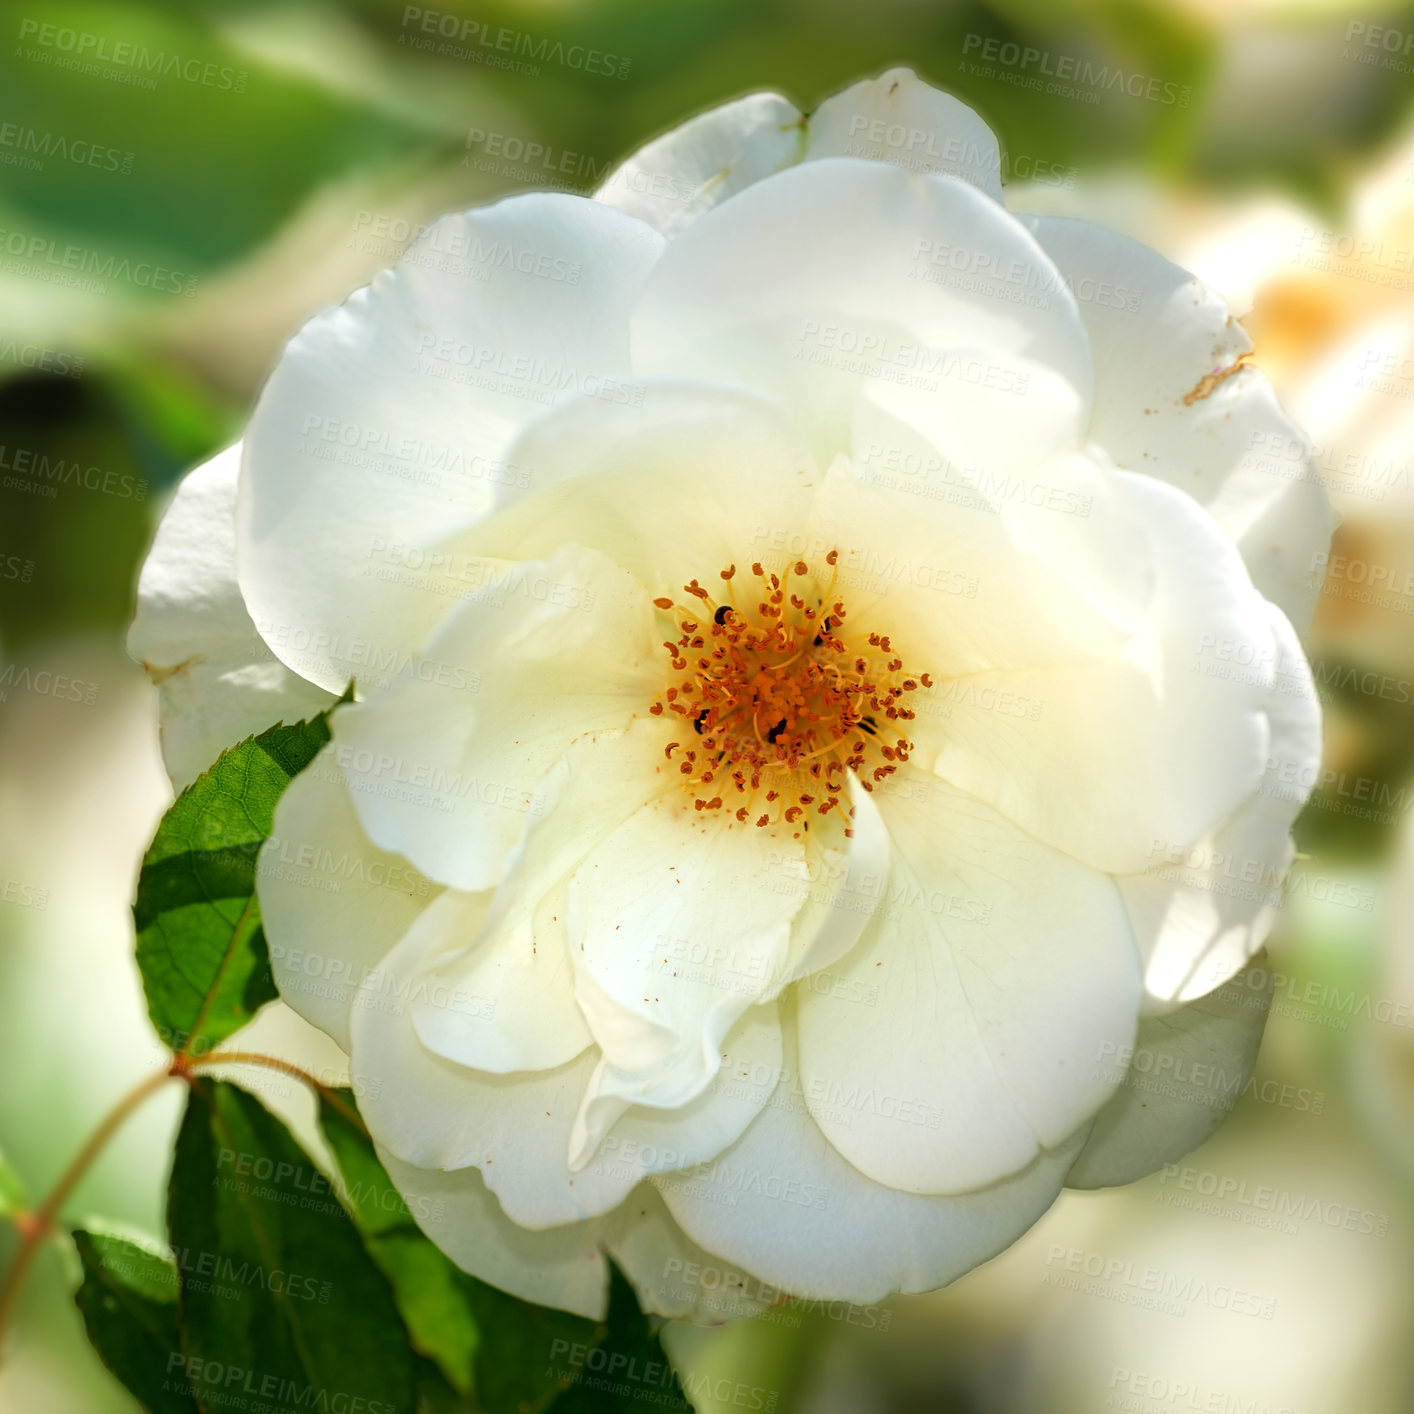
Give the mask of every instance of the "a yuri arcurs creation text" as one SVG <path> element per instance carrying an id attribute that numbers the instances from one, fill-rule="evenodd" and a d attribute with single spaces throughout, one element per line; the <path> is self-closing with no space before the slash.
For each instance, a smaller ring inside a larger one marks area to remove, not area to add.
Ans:
<path id="1" fill-rule="evenodd" d="M 792 1296 L 863 1301 L 941 1286 L 1007 1247 L 1070 1185 L 1120 1184 L 1172 1163 L 1203 1140 L 1250 1081 L 1265 1011 L 1232 987 L 1270 931 L 1292 853 L 1288 829 L 1318 773 L 1320 714 L 1300 642 L 1332 523 L 1318 479 L 1262 471 L 1261 447 L 1295 437 L 1223 302 L 1155 252 L 1095 225 L 1008 212 L 996 138 L 969 108 L 898 69 L 832 97 L 807 119 L 781 97 L 758 93 L 699 116 L 635 154 L 596 195 L 526 194 L 439 220 L 389 272 L 301 329 L 274 368 L 242 441 L 183 482 L 145 567 L 131 646 L 161 684 L 164 752 L 179 787 L 240 738 L 329 708 L 329 738 L 282 791 L 256 871 L 259 910 L 280 995 L 349 1052 L 363 1120 L 412 1217 L 457 1266 L 523 1298 L 599 1317 L 617 1265 L 647 1311 L 718 1319 Z"/>

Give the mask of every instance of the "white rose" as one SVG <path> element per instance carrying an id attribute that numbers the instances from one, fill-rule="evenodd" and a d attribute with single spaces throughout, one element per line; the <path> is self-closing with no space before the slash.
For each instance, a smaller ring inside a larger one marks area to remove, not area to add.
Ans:
<path id="1" fill-rule="evenodd" d="M 1297 439 L 1221 301 L 1147 248 L 1083 222 L 1011 216 L 1001 202 L 997 140 L 966 107 L 898 69 L 831 98 L 808 121 L 777 95 L 755 95 L 700 116 L 630 158 L 594 200 L 534 193 L 441 220 L 390 270 L 294 337 L 264 390 L 243 443 L 187 478 L 145 567 L 132 646 L 162 684 L 165 749 L 180 782 L 240 734 L 328 701 L 354 677 L 360 700 L 334 714 L 332 743 L 282 798 L 259 896 L 283 997 L 350 1051 L 366 1118 L 394 1178 L 433 1240 L 466 1269 L 523 1296 L 590 1314 L 604 1309 L 607 1252 L 656 1312 L 724 1316 L 791 1294 L 862 1302 L 942 1285 L 1011 1243 L 1071 1184 L 1127 1182 L 1201 1142 L 1251 1073 L 1264 1010 L 1230 987 L 1269 931 L 1291 850 L 1288 831 L 1319 763 L 1317 702 L 1292 622 L 1306 624 L 1331 523 L 1319 481 L 1264 473 L 1266 441 Z"/>

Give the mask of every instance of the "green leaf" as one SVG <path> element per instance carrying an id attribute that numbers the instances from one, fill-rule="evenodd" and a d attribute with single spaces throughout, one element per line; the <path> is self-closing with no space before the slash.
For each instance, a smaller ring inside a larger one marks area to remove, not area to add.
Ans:
<path id="1" fill-rule="evenodd" d="M 319 1122 L 344 1179 L 341 1194 L 373 1258 L 390 1281 L 396 1302 L 415 1349 L 434 1362 L 449 1384 L 462 1395 L 470 1394 L 474 1386 L 474 1364 L 479 1342 L 479 1328 L 462 1285 L 468 1279 L 419 1229 L 408 1207 L 387 1176 L 360 1121 L 351 1091 L 340 1091 L 333 1103 L 327 1094 L 320 1097 Z"/>
<path id="2" fill-rule="evenodd" d="M 491 1414 L 532 1414 L 536 1411 L 573 1414 L 624 1409 L 690 1410 L 648 1319 L 640 1313 L 630 1284 L 613 1268 L 608 1321 L 599 1323 L 515 1298 L 461 1270 L 425 1235 L 383 1167 L 360 1120 L 352 1092 L 343 1090 L 320 1096 L 320 1125 L 344 1179 L 341 1194 L 373 1257 L 388 1276 L 415 1348 L 433 1361 L 450 1386 Z M 442 1220 L 431 1208 L 419 1215 L 429 1224 Z"/>
<path id="3" fill-rule="evenodd" d="M 137 957 L 152 1022 L 163 1040 L 175 1050 L 197 1054 L 210 1049 L 246 1023 L 261 1005 L 277 997 L 255 891 L 257 854 L 271 830 L 275 804 L 293 776 L 306 766 L 329 739 L 328 712 L 291 726 L 278 725 L 228 750 L 181 795 L 165 815 L 142 866 L 134 909 L 137 932 Z"/>
<path id="4" fill-rule="evenodd" d="M 173 1262 L 121 1236 L 91 1229 L 72 1233 L 84 1275 L 75 1295 L 90 1340 L 106 1366 L 150 1414 L 200 1414 L 187 1380 L 178 1331 L 177 1312 L 178 1274 Z"/>
<path id="5" fill-rule="evenodd" d="M 633 1289 L 618 1267 L 611 1263 L 610 1299 L 606 1322 L 599 1328 L 597 1344 L 591 1349 L 556 1344 L 552 1351 L 552 1364 L 559 1364 L 564 1392 L 554 1405 L 554 1414 L 606 1414 L 610 1411 L 693 1411 L 649 1318 L 640 1311 Z"/>
<path id="6" fill-rule="evenodd" d="M 185 1370 L 204 1410 L 224 1414 L 235 1390 L 253 1406 L 331 1409 L 359 1407 L 371 1414 L 404 1414 L 413 1407 L 414 1359 L 387 1282 L 370 1257 L 330 1184 L 281 1123 L 251 1095 L 229 1084 L 199 1078 L 192 1086 L 174 1157 L 167 1208 L 171 1239 L 181 1275 L 181 1342 Z"/>

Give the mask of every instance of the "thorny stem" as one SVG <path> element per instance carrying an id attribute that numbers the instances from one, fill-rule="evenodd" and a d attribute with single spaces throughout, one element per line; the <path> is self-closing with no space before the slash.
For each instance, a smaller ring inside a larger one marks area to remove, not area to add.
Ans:
<path id="1" fill-rule="evenodd" d="M 242 1064 L 260 1066 L 280 1072 L 304 1082 L 348 1121 L 366 1132 L 362 1119 L 337 1092 L 294 1063 L 275 1057 L 248 1052 L 215 1050 L 195 1058 L 183 1052 L 174 1055 L 169 1065 L 145 1078 L 121 1097 L 90 1135 L 41 1204 L 32 1211 L 19 1211 L 11 1216 L 21 1237 L 20 1247 L 0 1289 L 0 1359 L 21 1288 L 44 1241 L 55 1231 L 58 1216 L 71 1194 L 113 1135 L 142 1103 L 171 1079 L 191 1080 L 193 1071 L 219 1064 Z"/>

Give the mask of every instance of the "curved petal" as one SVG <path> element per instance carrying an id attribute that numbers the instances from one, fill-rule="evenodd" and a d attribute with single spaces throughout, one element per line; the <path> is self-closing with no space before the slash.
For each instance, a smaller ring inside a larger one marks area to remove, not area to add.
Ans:
<path id="1" fill-rule="evenodd" d="M 1086 1189 L 1131 1183 L 1179 1159 L 1203 1143 L 1219 1125 L 1252 1075 L 1270 1006 L 1274 978 L 1268 966 L 1255 965 L 1220 990 L 1165 1015 L 1143 1020 L 1133 1047 L 1106 1054 L 1101 1067 L 1125 1076 L 1124 1085 L 1098 1116 L 1083 1150 L 1066 1177 L 1067 1186 Z"/>
<path id="2" fill-rule="evenodd" d="M 1059 1145 L 1094 1115 L 1119 1082 L 1096 1068 L 1098 1049 L 1131 1044 L 1137 1023 L 1140 993 L 1139 959 L 1114 881 L 1025 835 L 989 807 L 908 766 L 875 793 L 893 845 L 878 912 L 861 944 L 835 968 L 845 986 L 827 991 L 801 986 L 799 1006 L 800 1073 L 807 1104 L 822 1132 L 848 1161 L 872 1180 L 906 1192 L 937 1194 L 974 1190 L 1025 1168 L 1041 1150 Z"/>
<path id="3" fill-rule="evenodd" d="M 403 854 L 431 877 L 465 891 L 491 887 L 501 879 L 509 850 L 546 806 L 542 780 L 579 735 L 626 726 L 661 691 L 664 660 L 649 596 L 636 581 L 600 554 L 569 544 L 548 560 L 519 564 L 456 608 L 428 646 L 434 658 L 465 669 L 464 679 L 411 675 L 338 713 L 333 724 L 364 827 L 380 846 Z"/>
<path id="4" fill-rule="evenodd" d="M 783 1299 L 780 1291 L 747 1272 L 736 1269 L 688 1238 L 671 1214 L 658 1191 L 646 1182 L 635 1189 L 609 1220 L 613 1233 L 608 1244 L 609 1252 L 634 1287 L 641 1309 L 667 1317 L 709 1324 L 755 1315 Z"/>
<path id="5" fill-rule="evenodd" d="M 990 803 L 1031 834 L 1109 873 L 1137 873 L 1152 864 L 1155 850 L 1185 847 L 1214 828 L 1257 791 L 1271 746 L 1267 711 L 1277 666 L 1263 651 L 1272 643 L 1267 603 L 1254 589 L 1232 544 L 1190 497 L 1150 478 L 1122 472 L 1117 479 L 1142 515 L 1157 575 L 1150 619 L 1120 655 L 1101 663 L 975 674 L 953 695 L 933 768 L 938 774 Z M 1229 661 L 1232 653 L 1254 657 L 1251 668 Z"/>
<path id="6" fill-rule="evenodd" d="M 249 615 L 237 583 L 235 556 L 236 487 L 241 452 L 239 443 L 194 469 L 181 481 L 161 521 L 137 583 L 137 612 L 127 638 L 128 653 L 142 664 L 157 687 L 163 757 L 175 788 L 180 792 L 215 761 L 224 749 L 282 720 L 293 722 L 322 711 L 335 697 L 289 670 L 270 653 Z"/>
<path id="7" fill-rule="evenodd" d="M 808 120 L 805 160 L 839 156 L 869 158 L 917 172 L 939 173 L 961 178 L 1000 202 L 1002 198 L 999 145 L 993 132 L 972 109 L 956 98 L 925 83 L 906 67 L 895 67 L 872 79 L 861 81 L 823 101 Z"/>
<path id="8" fill-rule="evenodd" d="M 510 450 L 515 464 L 525 469 L 530 492 L 508 499 L 502 511 L 452 543 L 459 552 L 515 560 L 546 557 L 569 541 L 595 549 L 634 575 L 654 595 L 682 599 L 683 586 L 694 577 L 713 585 L 728 564 L 770 558 L 774 540 L 784 528 L 799 530 L 820 477 L 810 453 L 781 406 L 737 386 L 672 379 L 645 379 L 632 402 L 612 406 L 591 398 L 577 398 L 543 415 L 526 429 Z"/>
<path id="9" fill-rule="evenodd" d="M 287 347 L 261 396 L 247 432 L 239 508 L 240 585 L 261 634 L 279 659 L 324 687 L 340 691 L 353 676 L 368 687 L 405 669 L 447 602 L 402 568 L 408 559 L 495 508 L 501 488 L 520 474 L 504 460 L 513 434 L 544 407 L 576 392 L 621 385 L 629 374 L 627 312 L 664 243 L 648 226 L 598 203 L 561 194 L 531 194 L 438 221 L 405 255 L 400 265 L 306 325 Z"/>
<path id="10" fill-rule="evenodd" d="M 1310 669 L 1290 622 L 1274 605 L 1267 605 L 1272 637 L 1256 647 L 1259 660 L 1272 666 L 1275 675 L 1264 706 L 1270 732 L 1270 746 L 1260 786 L 1217 830 L 1187 848 L 1156 840 L 1148 870 L 1118 878 L 1145 962 L 1146 991 L 1156 1009 L 1201 997 L 1230 978 L 1257 952 L 1272 928 L 1281 903 L 1285 876 L 1295 854 L 1289 831 L 1319 777 L 1322 745 L 1320 704 Z"/>
<path id="11" fill-rule="evenodd" d="M 1075 293 L 1095 357 L 1095 393 L 1091 435 L 1123 466 L 1167 481 L 1198 499 L 1238 544 L 1256 586 L 1305 631 L 1320 587 L 1312 569 L 1326 550 L 1334 522 L 1325 491 L 1300 432 L 1280 409 L 1266 377 L 1248 365 L 1252 344 L 1219 295 L 1141 243 L 1084 221 L 1050 217 L 1023 217 Z"/>
<path id="12" fill-rule="evenodd" d="M 684 792 L 673 792 L 645 806 L 607 836 L 582 860 L 569 884 L 569 950 L 576 969 L 576 992 L 603 1059 L 588 1088 L 572 1141 L 572 1165 L 587 1163 L 616 1119 L 631 1104 L 676 1110 L 704 1092 L 721 1068 L 723 1038 L 752 1004 L 777 990 L 789 953 L 791 922 L 804 900 L 808 883 L 802 846 L 786 827 L 773 831 L 695 810 Z"/>
<path id="13" fill-rule="evenodd" d="M 801 113 L 787 100 L 776 93 L 762 92 L 746 96 L 697 115 L 643 146 L 611 173 L 593 196 L 646 223 L 670 239 L 705 213 L 753 183 L 799 161 L 803 138 Z"/>
<path id="14" fill-rule="evenodd" d="M 870 1303 L 894 1292 L 922 1292 L 944 1285 L 1001 1251 L 1034 1224 L 1052 1203 L 1084 1138 L 1078 1135 L 1009 1179 L 977 1192 L 949 1197 L 911 1195 L 870 1181 L 838 1154 L 808 1114 L 795 1082 L 793 1048 L 788 1043 L 782 1088 L 740 1139 L 709 1166 L 653 1179 L 675 1219 L 694 1242 L 762 1280 L 801 1297 Z"/>
<path id="15" fill-rule="evenodd" d="M 1094 512 L 1073 548 L 1052 545 L 1049 560 L 1031 552 L 998 509 L 986 504 L 950 504 L 925 496 L 915 498 L 896 484 L 872 484 L 865 471 L 836 463 L 812 506 L 808 537 L 812 545 L 839 551 L 835 587 L 853 636 L 876 632 L 890 637 L 908 672 L 945 680 L 995 670 L 1096 661 L 1119 653 L 1145 621 L 1153 576 L 1145 543 L 1134 549 L 1134 517 L 1127 506 L 1095 506 L 1095 493 L 1111 491 L 1110 483 L 1084 458 L 1043 468 L 1042 480 L 1066 496 L 1087 497 Z M 1065 529 L 1057 527 L 1052 538 L 1062 542 Z"/>
<path id="16" fill-rule="evenodd" d="M 496 1073 L 553 1069 L 575 1058 L 592 1043 L 574 994 L 572 969 L 564 944 L 563 893 L 546 895 L 514 930 L 488 933 L 483 927 L 492 896 L 447 890 L 410 927 L 408 948 L 421 954 L 417 982 L 426 989 L 410 1002 L 414 1025 L 423 1044 L 436 1053 L 463 1066 Z M 446 1005 L 446 996 L 461 996 L 462 1005 Z"/>
<path id="17" fill-rule="evenodd" d="M 1091 380 L 1089 346 L 1078 312 L 1049 259 L 1026 230 L 991 199 L 954 177 L 909 173 L 876 161 L 832 158 L 800 164 L 757 184 L 698 220 L 673 241 L 649 277 L 631 318 L 633 360 L 640 371 L 738 380 L 776 397 L 797 414 L 823 464 L 848 446 L 853 403 L 870 379 L 916 375 L 918 360 L 957 349 L 1030 359 L 1067 380 L 1087 407 Z"/>
<path id="18" fill-rule="evenodd" d="M 413 1165 L 380 1144 L 376 1152 L 419 1228 L 455 1264 L 479 1279 L 524 1300 L 569 1311 L 593 1319 L 603 1319 L 607 1305 L 609 1271 L 605 1253 L 613 1219 L 597 1218 L 541 1230 L 527 1229 L 508 1219 L 476 1169 L 441 1170 Z"/>
<path id="19" fill-rule="evenodd" d="M 331 743 L 293 779 L 276 804 L 272 832 L 259 854 L 257 890 L 272 972 L 284 1002 L 330 1036 L 346 1051 L 350 1050 L 350 1013 L 361 987 L 406 930 L 435 902 L 440 891 L 404 859 L 374 847 L 361 829 L 339 761 L 339 748 Z"/>
<path id="20" fill-rule="evenodd" d="M 428 938 L 410 930 L 365 983 L 355 1004 L 351 1053 L 356 1071 L 380 1077 L 381 1086 L 361 1099 L 361 1111 L 374 1139 L 404 1160 L 424 1168 L 457 1169 L 476 1167 L 512 1221 L 540 1230 L 600 1215 L 615 1207 L 647 1173 L 707 1162 L 737 1137 L 770 1097 L 780 1071 L 780 1033 L 773 1009 L 763 1008 L 742 1019 L 722 1044 L 724 1080 L 676 1112 L 628 1109 L 611 1129 L 596 1160 L 572 1171 L 568 1162 L 573 1124 L 599 1055 L 592 1047 L 556 1069 L 503 1075 L 474 1070 L 441 1057 L 423 1044 L 413 1020 L 413 1009 L 465 1006 L 467 1000 L 451 988 L 436 989 L 426 981 L 423 964 Z"/>

